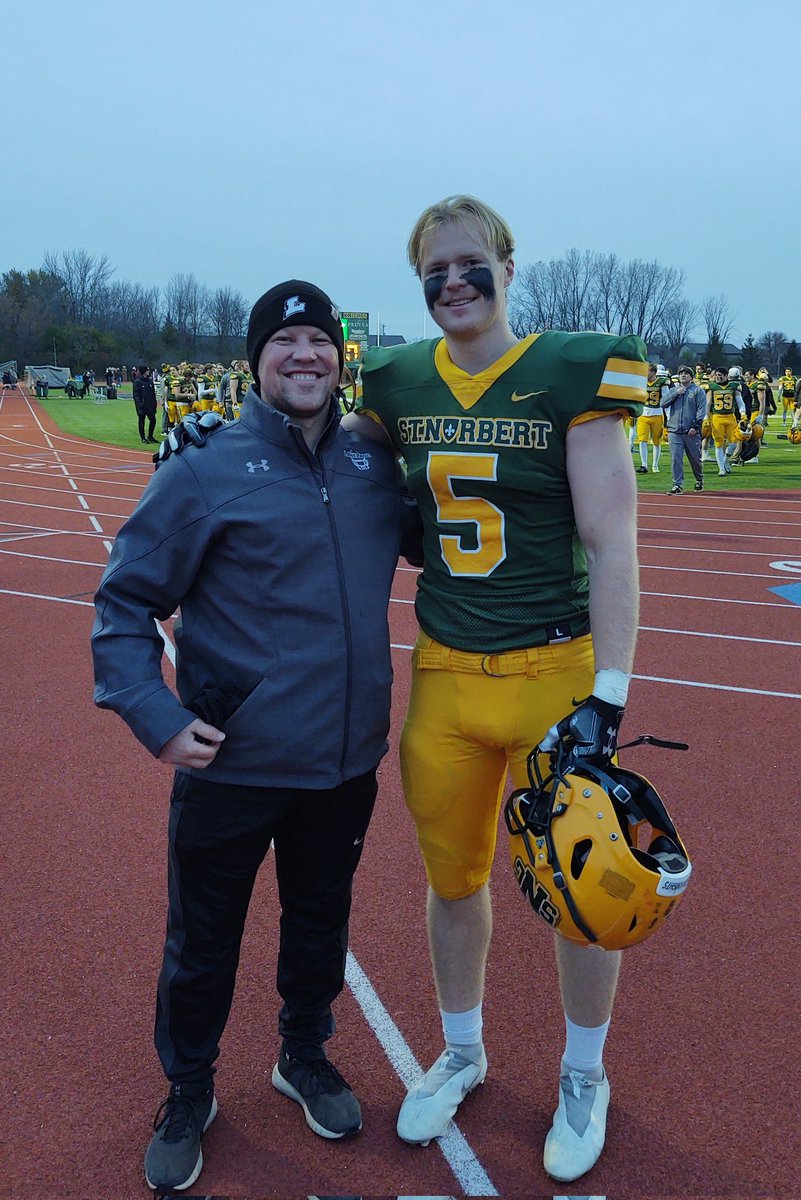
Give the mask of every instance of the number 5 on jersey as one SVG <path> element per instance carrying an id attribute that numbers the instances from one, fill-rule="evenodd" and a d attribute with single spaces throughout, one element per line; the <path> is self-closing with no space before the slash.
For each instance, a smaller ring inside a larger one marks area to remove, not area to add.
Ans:
<path id="1" fill-rule="evenodd" d="M 453 485 L 454 480 L 497 480 L 498 454 L 466 454 L 431 451 L 428 456 L 427 480 L 435 500 L 437 520 L 440 525 L 455 524 L 475 526 L 475 549 L 465 548 L 465 533 L 440 534 L 439 539 L 442 557 L 451 575 L 481 577 L 489 576 L 506 557 L 504 513 L 488 500 L 480 497 L 454 494 Z"/>

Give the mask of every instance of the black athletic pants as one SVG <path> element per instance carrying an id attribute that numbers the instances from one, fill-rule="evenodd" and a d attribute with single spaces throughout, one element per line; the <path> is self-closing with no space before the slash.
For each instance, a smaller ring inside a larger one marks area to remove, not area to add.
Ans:
<path id="1" fill-rule="evenodd" d="M 360 858 L 377 791 L 375 769 L 332 790 L 270 789 L 220 784 L 176 772 L 170 808 L 168 881 L 169 903 L 166 941 L 157 997 L 155 1044 L 167 1079 L 199 1089 L 209 1086 L 232 1001 L 242 935 L 256 874 L 273 842 L 281 911 L 277 987 L 283 1001 L 278 1028 L 288 1052 L 299 1058 L 321 1057 L 321 1045 L 333 1034 L 335 1027 L 330 1005 L 343 988 L 352 880 Z"/>
<path id="2" fill-rule="evenodd" d="M 152 440 L 155 428 L 155 413 L 137 413 L 140 439 L 145 440 L 145 418 L 148 422 L 148 430 L 147 437 Z"/>

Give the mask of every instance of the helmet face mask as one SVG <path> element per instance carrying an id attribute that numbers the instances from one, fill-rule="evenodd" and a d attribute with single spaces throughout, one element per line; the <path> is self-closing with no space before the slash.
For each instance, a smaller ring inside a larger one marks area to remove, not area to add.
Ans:
<path id="1" fill-rule="evenodd" d="M 620 950 L 650 937 L 663 923 L 685 891 L 692 871 L 689 857 L 658 793 L 645 777 L 611 764 L 604 768 L 570 762 L 559 765 L 543 780 L 535 755 L 533 787 L 514 792 L 504 808 L 516 883 L 536 913 L 557 933 L 578 944 Z"/>

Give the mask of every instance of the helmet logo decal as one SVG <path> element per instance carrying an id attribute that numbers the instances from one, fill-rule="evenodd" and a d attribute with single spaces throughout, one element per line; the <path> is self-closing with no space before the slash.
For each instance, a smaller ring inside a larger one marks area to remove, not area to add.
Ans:
<path id="1" fill-rule="evenodd" d="M 537 883 L 529 866 L 518 856 L 514 862 L 514 871 L 519 888 L 535 912 L 553 928 L 557 926 L 560 920 L 560 913 L 558 909 L 551 901 L 550 894 L 541 883 Z"/>

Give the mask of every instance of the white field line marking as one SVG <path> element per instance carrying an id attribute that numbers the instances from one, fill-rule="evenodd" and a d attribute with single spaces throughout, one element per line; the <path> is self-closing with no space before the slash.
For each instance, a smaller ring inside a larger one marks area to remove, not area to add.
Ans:
<path id="1" fill-rule="evenodd" d="M 682 529 L 693 523 L 710 523 L 724 525 L 751 525 L 769 519 L 772 513 L 785 514 L 797 520 L 799 513 L 798 509 L 790 508 L 788 509 L 760 510 L 756 519 L 750 515 L 747 519 L 741 515 L 733 517 L 711 516 L 691 516 L 683 513 L 676 516 L 676 521 Z M 648 519 L 670 519 L 673 515 L 662 511 L 650 514 L 639 508 L 640 515 Z"/>
<path id="2" fill-rule="evenodd" d="M 754 534 L 735 532 L 707 531 L 693 530 L 691 535 L 700 538 L 716 538 L 727 537 L 739 539 L 781 541 L 801 541 L 801 537 L 797 537 L 790 535 Z M 653 532 L 670 533 L 677 531 L 667 528 L 651 528 L 640 526 L 639 531 L 640 535 Z M 690 532 L 683 525 L 677 530 L 683 534 Z M 757 522 L 748 522 L 753 525 Z"/>
<path id="3" fill-rule="evenodd" d="M 648 592 L 643 591 L 640 596 L 697 601 L 712 602 L 720 604 L 730 604 L 760 607 L 768 607 L 783 608 L 791 611 L 799 607 L 789 601 L 782 603 L 774 603 L 761 601 L 732 599 L 710 596 L 694 596 L 669 593 Z"/>
<path id="4" fill-rule="evenodd" d="M 8 499 L 0 499 L 0 506 L 19 506 L 28 509 L 32 508 L 41 509 L 54 512 L 75 513 L 74 509 L 52 503 L 43 503 L 19 501 Z M 103 512 L 99 515 L 114 519 L 124 520 L 131 514 L 118 514 Z M 81 492 L 77 492 L 77 498 L 82 507 L 87 511 L 90 507 Z"/>
<path id="5" fill-rule="evenodd" d="M 94 607 L 94 602 L 34 593 L 30 593 L 8 589 L 0 589 L 0 594 L 29 599 L 35 599 L 58 603 L 90 607 Z"/>
<path id="6" fill-rule="evenodd" d="M 698 573 L 710 576 L 716 576 L 763 579 L 778 581 L 783 577 L 779 575 L 772 575 L 735 571 L 713 570 L 705 568 L 680 567 L 639 563 L 640 570 L 658 570 L 685 573 Z"/>
<path id="7" fill-rule="evenodd" d="M 45 486 L 39 483 L 31 484 L 27 475 L 25 482 L 13 482 L 3 478 L 1 486 L 5 489 L 23 489 L 29 492 L 63 494 L 61 489 Z M 136 489 L 136 494 L 133 498 L 126 496 L 111 497 L 106 493 L 92 493 L 86 488 L 81 489 L 83 494 L 95 499 L 110 500 L 118 500 L 124 503 L 137 503 L 143 489 L 141 483 L 133 481 L 130 486 Z M 74 475 L 67 480 L 77 489 Z M 125 486 L 127 482 L 125 479 L 120 479 L 121 486 Z M 98 481 L 92 480 L 93 484 Z"/>
<path id="8" fill-rule="evenodd" d="M 689 553 L 697 556 L 702 553 L 706 556 L 712 554 L 721 554 L 757 557 L 773 556 L 776 552 L 772 550 L 758 551 L 737 550 L 731 549 L 719 549 L 706 547 L 702 550 L 698 547 L 676 546 L 638 542 L 638 551 L 656 549 L 680 553 Z"/>
<path id="9" fill-rule="evenodd" d="M 776 645 L 786 647 L 801 647 L 801 642 L 786 640 L 733 635 L 726 633 L 716 633 L 659 627 L 639 626 L 639 632 L 653 632 L 679 636 L 684 636 L 756 643 L 760 645 Z"/>
<path id="10" fill-rule="evenodd" d="M 89 505 L 83 495 L 78 494 L 77 498 L 82 508 L 87 512 L 89 508 Z"/>
<path id="11" fill-rule="evenodd" d="M 43 526 L 34 526 L 29 524 L 6 521 L 1 521 L 2 525 L 9 529 L 28 530 L 31 534 L 52 535 L 62 535 L 72 537 L 94 537 L 95 535 L 86 530 L 82 531 L 78 531 L 62 528 Z"/>
<path id="12" fill-rule="evenodd" d="M 53 439 L 49 433 L 45 430 L 28 397 L 25 397 L 29 412 L 43 437 L 53 456 L 54 462 L 68 481 L 71 476 L 71 470 L 62 459 L 60 450 L 55 447 Z M 103 528 L 95 517 L 90 515 L 89 520 L 98 533 L 103 533 Z M 77 498 L 84 510 L 88 511 L 89 505 L 78 491 Z M 37 504 L 33 507 L 42 507 Z"/>
<path id="13" fill-rule="evenodd" d="M 767 697 L 772 697 L 796 699 L 801 699 L 801 693 L 792 693 L 740 687 L 690 680 L 683 680 L 671 678 L 640 675 L 636 674 L 631 677 L 645 682 L 676 685 L 685 688 L 698 688 L 723 692 L 728 692 Z"/>
<path id="14" fill-rule="evenodd" d="M 95 567 L 102 571 L 106 563 L 99 563 L 83 560 L 76 560 L 56 556 L 38 555 L 19 551 L 7 550 L 0 550 L 0 554 L 2 555 L 32 559 L 39 562 L 50 562 L 71 565 L 80 565 L 90 567 Z"/>
<path id="15" fill-rule="evenodd" d="M 394 1070 L 407 1089 L 425 1074 L 406 1041 L 377 994 L 373 986 L 351 951 L 348 951 L 346 962 L 346 980 L 368 1023 L 387 1056 Z M 498 1196 L 497 1192 L 463 1134 L 452 1120 L 445 1134 L 436 1141 L 465 1196 Z"/>

